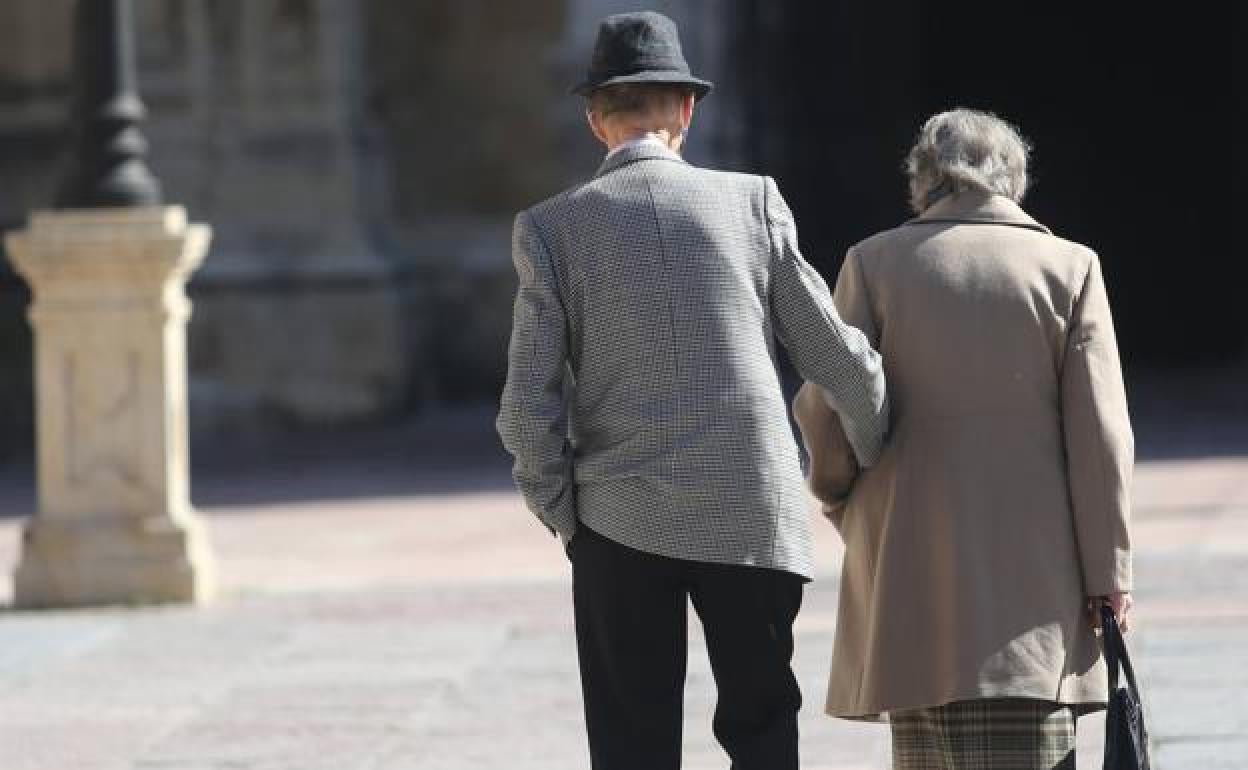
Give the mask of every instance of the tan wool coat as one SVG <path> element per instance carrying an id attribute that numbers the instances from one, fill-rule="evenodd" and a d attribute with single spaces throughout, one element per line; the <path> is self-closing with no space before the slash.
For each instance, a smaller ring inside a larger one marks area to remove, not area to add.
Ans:
<path id="1" fill-rule="evenodd" d="M 860 474 L 837 420 L 814 385 L 806 383 L 795 402 L 795 413 L 811 459 L 812 489 L 840 531 L 846 546 L 827 710 L 833 716 L 870 719 L 892 711 L 976 698 L 1024 697 L 1097 707 L 1106 701 L 1106 671 L 1084 610 L 1085 598 L 1131 588 L 1128 492 L 1133 462 L 1133 441 L 1111 316 L 1098 257 L 1084 246 L 1055 237 L 1007 198 L 965 193 L 944 198 L 917 219 L 868 239 L 849 250 L 834 297 L 843 319 L 861 329 L 883 357 L 893 411 L 890 441 L 879 463 Z"/>

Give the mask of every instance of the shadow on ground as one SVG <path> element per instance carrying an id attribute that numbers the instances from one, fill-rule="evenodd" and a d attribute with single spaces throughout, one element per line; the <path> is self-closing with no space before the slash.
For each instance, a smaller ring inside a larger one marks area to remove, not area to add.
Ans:
<path id="1" fill-rule="evenodd" d="M 192 449 L 192 499 L 196 505 L 226 513 L 231 507 L 312 501 L 464 494 L 511 489 L 510 459 L 499 444 L 492 425 L 494 410 L 483 406 L 425 413 L 396 423 L 328 431 L 304 431 L 277 436 L 217 434 L 197 440 Z M 29 516 L 35 505 L 33 462 L 28 458 L 0 466 L 0 517 Z"/>
<path id="2" fill-rule="evenodd" d="M 390 424 L 326 431 L 306 431 L 275 436 L 242 436 L 222 433 L 198 439 L 193 448 L 193 500 L 197 505 L 227 511 L 230 507 L 323 500 L 339 500 L 467 494 L 511 489 L 510 460 L 501 447 L 493 428 L 494 408 L 488 406 L 430 411 Z M 1248 367 L 1202 371 L 1134 373 L 1129 389 L 1139 457 L 1141 461 L 1214 457 L 1248 456 Z M 28 516 L 35 508 L 33 464 L 28 458 L 0 466 L 0 517 Z"/>

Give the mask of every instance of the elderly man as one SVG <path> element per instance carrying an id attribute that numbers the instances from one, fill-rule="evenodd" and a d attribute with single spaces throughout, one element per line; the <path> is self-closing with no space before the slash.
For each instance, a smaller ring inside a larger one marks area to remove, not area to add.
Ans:
<path id="1" fill-rule="evenodd" d="M 804 377 L 821 385 L 863 467 L 878 457 L 888 416 L 880 359 L 858 331 L 840 321 L 823 279 L 799 255 L 794 220 L 771 178 L 695 169 L 679 156 L 697 103 L 712 85 L 690 74 L 673 22 L 656 12 L 612 16 L 602 22 L 587 80 L 574 91 L 588 98 L 588 124 L 609 153 L 593 179 L 518 215 L 512 246 L 519 283 L 498 431 L 515 460 L 514 477 L 533 513 L 564 540 L 573 568 L 576 628 L 592 766 L 597 770 L 679 768 L 688 602 L 702 620 L 719 696 L 713 731 L 739 770 L 796 768 L 799 690 L 791 669 L 792 624 L 813 566 L 807 497 L 776 364 L 779 339 Z"/>

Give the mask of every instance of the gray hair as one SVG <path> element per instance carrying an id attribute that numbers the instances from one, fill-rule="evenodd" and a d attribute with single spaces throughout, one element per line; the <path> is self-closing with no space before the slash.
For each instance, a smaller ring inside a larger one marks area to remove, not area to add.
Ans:
<path id="1" fill-rule="evenodd" d="M 957 108 L 933 116 L 924 123 L 915 144 L 906 158 L 905 167 L 909 180 L 911 206 L 919 214 L 947 194 L 973 190 L 1005 196 L 1016 202 L 1021 202 L 1028 185 L 1027 165 L 1031 147 L 1014 126 L 990 113 L 962 108 Z"/>
<path id="2" fill-rule="evenodd" d="M 602 87 L 592 92 L 588 98 L 587 109 L 603 118 L 616 114 L 626 114 L 638 116 L 652 115 L 678 109 L 683 100 L 694 93 L 692 88 L 679 84 L 657 83 L 622 83 Z"/>

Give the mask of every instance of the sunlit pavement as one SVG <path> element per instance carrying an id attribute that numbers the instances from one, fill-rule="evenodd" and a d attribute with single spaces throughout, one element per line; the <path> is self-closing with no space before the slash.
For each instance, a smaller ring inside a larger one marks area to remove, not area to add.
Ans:
<path id="1" fill-rule="evenodd" d="M 0 614 L 0 770 L 278 770 L 463 770 L 468 768 L 554 770 L 587 768 L 571 622 L 569 569 L 560 551 L 512 494 L 484 412 L 421 419 L 412 425 L 319 447 L 225 449 L 199 464 L 194 498 L 210 522 L 219 559 L 222 596 L 208 607 Z M 1248 454 L 1220 449 L 1205 456 L 1144 460 L 1136 471 L 1137 629 L 1130 637 L 1143 679 L 1160 770 L 1248 768 Z M 886 768 L 889 760 L 886 728 L 825 719 L 819 712 L 834 624 L 839 554 L 835 532 L 819 524 L 820 578 L 809 588 L 798 628 L 796 664 L 807 700 L 802 716 L 804 768 Z M 725 768 L 726 760 L 709 734 L 714 689 L 701 645 L 694 636 L 687 687 L 686 768 Z M 0 506 L 11 515 L 32 505 L 25 472 L 0 477 Z M 0 517 L 0 572 L 7 576 L 16 560 L 19 518 Z M 1081 721 L 1081 766 L 1099 767 L 1099 719 Z"/>

